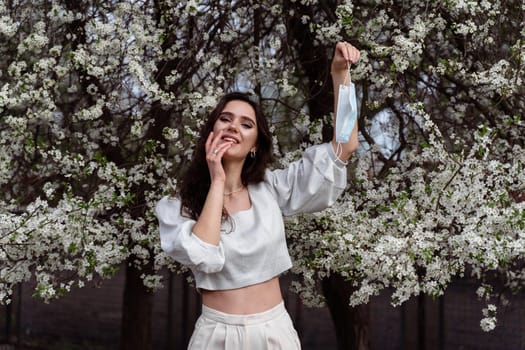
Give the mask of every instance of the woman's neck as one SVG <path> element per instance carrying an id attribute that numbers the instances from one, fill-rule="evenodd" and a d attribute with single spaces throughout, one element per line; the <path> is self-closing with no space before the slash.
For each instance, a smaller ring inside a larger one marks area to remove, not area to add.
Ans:
<path id="1" fill-rule="evenodd" d="M 225 187 L 224 189 L 225 193 L 228 193 L 236 191 L 243 187 L 244 185 L 241 178 L 242 168 L 242 164 L 237 163 L 233 164 L 223 164 L 224 169 L 226 176 Z"/>

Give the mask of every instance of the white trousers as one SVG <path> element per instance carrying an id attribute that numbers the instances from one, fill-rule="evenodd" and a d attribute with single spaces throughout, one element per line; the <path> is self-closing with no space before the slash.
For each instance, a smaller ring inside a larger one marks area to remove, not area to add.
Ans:
<path id="1" fill-rule="evenodd" d="M 234 315 L 221 312 L 203 305 L 201 314 L 196 323 L 195 328 L 189 344 L 188 350 L 300 350 L 301 348 L 298 336 L 291 319 L 282 302 L 272 309 L 259 313 L 247 315 Z"/>

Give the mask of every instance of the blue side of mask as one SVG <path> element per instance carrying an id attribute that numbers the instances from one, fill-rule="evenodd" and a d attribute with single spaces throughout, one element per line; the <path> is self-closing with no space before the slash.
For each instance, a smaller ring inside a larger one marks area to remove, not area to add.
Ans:
<path id="1" fill-rule="evenodd" d="M 338 101 L 336 115 L 336 141 L 340 143 L 345 143 L 349 141 L 350 135 L 353 129 L 357 119 L 357 108 L 355 86 L 352 82 L 349 86 L 341 85 L 339 87 Z"/>

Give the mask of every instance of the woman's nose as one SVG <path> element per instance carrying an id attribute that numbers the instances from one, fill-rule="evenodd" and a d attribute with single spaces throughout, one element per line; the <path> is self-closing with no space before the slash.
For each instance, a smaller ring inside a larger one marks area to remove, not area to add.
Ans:
<path id="1" fill-rule="evenodd" d="M 237 126 L 233 123 L 232 123 L 228 125 L 227 130 L 227 131 L 231 132 L 235 132 L 235 134 L 238 130 Z"/>

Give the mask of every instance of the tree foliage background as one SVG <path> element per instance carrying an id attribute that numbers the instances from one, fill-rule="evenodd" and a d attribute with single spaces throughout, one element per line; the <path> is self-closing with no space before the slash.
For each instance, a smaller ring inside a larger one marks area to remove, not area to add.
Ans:
<path id="1" fill-rule="evenodd" d="M 321 303 L 319 283 L 336 276 L 351 289 L 343 303 L 359 306 L 386 287 L 394 287 L 393 302 L 395 306 L 422 292 L 439 297 L 454 277 L 465 276 L 479 280 L 478 295 L 488 301 L 480 326 L 487 331 L 496 326 L 496 308 L 491 297 L 502 288 L 515 293 L 525 286 L 525 206 L 524 201 L 525 125 L 524 121 L 525 1 L 499 1 L 271 1 L 13 1 L 0 1 L 0 280 L 0 299 L 8 304 L 14 285 L 32 278 L 37 280 L 36 296 L 53 299 L 97 276 L 108 278 L 125 262 L 131 287 L 140 289 L 143 297 L 162 284 L 158 270 L 180 268 L 160 251 L 156 220 L 152 211 L 155 201 L 175 187 L 188 159 L 204 116 L 226 90 L 246 90 L 258 96 L 272 124 L 278 167 L 296 158 L 305 146 L 330 139 L 333 108 L 329 64 L 335 42 L 346 39 L 362 50 L 362 61 L 350 70 L 359 89 L 361 149 L 349 168 L 349 188 L 337 205 L 320 214 L 290 220 L 287 224 L 296 271 L 304 280 L 294 286 L 306 302 Z"/>

